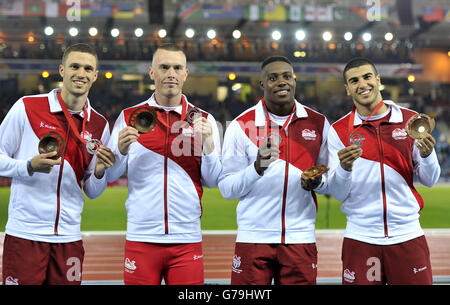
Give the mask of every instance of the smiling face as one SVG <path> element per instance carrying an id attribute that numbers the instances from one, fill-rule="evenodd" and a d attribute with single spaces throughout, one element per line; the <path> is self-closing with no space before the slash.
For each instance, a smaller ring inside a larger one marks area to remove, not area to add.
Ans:
<path id="1" fill-rule="evenodd" d="M 155 81 L 155 93 L 157 101 L 164 104 L 166 100 L 172 100 L 180 102 L 181 100 L 182 89 L 188 74 L 188 70 L 186 66 L 186 57 L 183 52 L 160 49 L 154 54 L 152 65 L 149 71 L 150 78 Z"/>
<path id="2" fill-rule="evenodd" d="M 347 70 L 345 74 L 345 87 L 347 95 L 351 96 L 356 107 L 361 112 L 366 112 L 375 108 L 382 99 L 379 86 L 381 85 L 380 76 L 376 73 L 371 65 L 367 64 Z"/>
<path id="3" fill-rule="evenodd" d="M 286 115 L 290 113 L 294 104 L 294 99 L 296 84 L 292 66 L 286 62 L 282 61 L 276 61 L 266 65 L 263 69 L 260 84 L 264 92 L 265 103 L 269 111 L 278 115 Z"/>
<path id="4" fill-rule="evenodd" d="M 59 67 L 60 74 L 63 79 L 63 84 L 62 88 L 64 95 L 68 94 L 74 97 L 85 97 L 87 96 L 92 85 L 96 80 L 98 76 L 97 64 L 97 60 L 95 56 L 86 52 L 73 51 L 68 54 L 64 62 Z"/>

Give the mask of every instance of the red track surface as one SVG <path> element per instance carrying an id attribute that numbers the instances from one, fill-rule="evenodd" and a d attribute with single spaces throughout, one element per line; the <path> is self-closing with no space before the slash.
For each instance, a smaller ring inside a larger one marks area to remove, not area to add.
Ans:
<path id="1" fill-rule="evenodd" d="M 123 281 L 123 270 L 125 234 L 115 234 L 111 233 L 105 234 L 97 234 L 91 233 L 85 234 L 83 238 L 85 250 L 85 261 L 83 267 L 83 281 Z M 229 283 L 235 238 L 235 234 L 212 234 L 208 233 L 203 236 L 203 248 L 205 272 L 205 280 L 214 282 Z M 319 252 L 318 269 L 318 278 L 340 278 L 341 270 L 340 254 L 343 235 L 343 231 L 317 231 L 317 247 Z M 427 230 L 426 235 L 431 253 L 433 276 L 443 276 L 450 277 L 450 230 Z M 3 237 L 1 238 L 0 245 L 2 250 Z"/>

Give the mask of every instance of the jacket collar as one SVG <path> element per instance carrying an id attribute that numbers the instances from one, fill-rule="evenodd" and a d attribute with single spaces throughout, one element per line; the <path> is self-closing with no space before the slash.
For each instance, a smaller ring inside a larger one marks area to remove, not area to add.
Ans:
<path id="1" fill-rule="evenodd" d="M 389 123 L 399 123 L 403 122 L 403 115 L 400 107 L 391 100 L 383 100 L 384 103 L 390 107 L 391 112 L 389 120 Z M 363 121 L 361 119 L 359 115 L 355 115 L 353 125 L 356 126 L 362 124 Z"/>
<path id="2" fill-rule="evenodd" d="M 265 112 L 263 104 L 263 100 L 261 99 L 257 104 L 255 107 L 255 126 L 265 126 L 266 122 L 266 112 Z M 308 117 L 308 115 L 303 105 L 296 100 L 294 99 L 296 107 L 296 111 L 291 121 L 292 121 L 298 118 L 304 118 Z"/>
<path id="3" fill-rule="evenodd" d="M 50 112 L 53 113 L 61 112 L 63 111 L 57 97 L 57 93 L 61 91 L 61 89 L 59 88 L 54 88 L 48 95 L 48 99 L 50 108 Z M 92 107 L 91 106 L 88 98 L 87 97 L 86 103 L 86 107 L 88 118 L 87 116 L 87 121 L 89 121 L 90 120 Z M 81 113 L 80 111 L 80 116 L 84 118 L 84 111 L 82 111 Z"/>
<path id="4" fill-rule="evenodd" d="M 157 103 L 155 98 L 155 94 L 153 93 L 149 99 L 148 98 L 147 102 L 149 106 L 163 109 L 168 108 L 163 106 L 162 106 Z M 182 109 L 183 105 L 181 102 L 179 105 L 173 108 L 173 112 L 174 111 L 181 115 L 182 113 Z M 187 98 L 183 93 L 182 97 L 188 106 L 189 105 L 190 107 L 194 107 L 193 105 L 189 103 Z"/>

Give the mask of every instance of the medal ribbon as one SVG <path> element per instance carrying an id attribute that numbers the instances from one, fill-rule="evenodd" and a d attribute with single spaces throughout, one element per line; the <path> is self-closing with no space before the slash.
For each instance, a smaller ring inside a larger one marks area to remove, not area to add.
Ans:
<path id="1" fill-rule="evenodd" d="M 186 119 L 186 115 L 188 106 L 186 101 L 183 95 L 182 96 L 181 102 L 182 106 L 181 121 L 183 121 Z M 156 113 L 158 119 L 165 127 L 170 128 L 169 123 L 162 119 L 162 118 L 159 112 L 157 110 Z M 156 97 L 155 100 L 156 102 Z"/>
<path id="2" fill-rule="evenodd" d="M 264 96 L 261 101 L 262 101 L 263 106 L 266 113 L 266 119 L 265 134 L 265 138 L 268 134 L 269 128 L 271 122 L 270 119 L 269 112 L 265 104 L 265 101 Z M 279 135 L 279 132 L 286 128 L 290 121 L 292 117 L 296 110 L 296 106 L 294 102 L 294 106 L 291 113 L 281 128 L 278 133 Z"/>
<path id="3" fill-rule="evenodd" d="M 61 91 L 57 92 L 57 97 L 66 119 L 68 122 L 71 129 L 76 136 L 82 143 L 86 145 L 87 141 L 80 135 L 71 115 L 70 114 L 66 105 L 61 95 Z M 81 133 L 84 137 L 86 124 L 88 114 L 87 113 L 86 103 L 84 106 L 84 116 L 82 126 L 82 133 Z"/>
<path id="4" fill-rule="evenodd" d="M 350 136 L 351 133 L 354 133 L 360 128 L 378 111 L 379 111 L 384 104 L 383 100 L 381 100 L 381 101 L 368 117 L 356 128 L 353 127 L 354 123 L 354 120 L 356 111 L 356 107 L 354 105 L 352 111 L 349 118 L 348 129 L 348 135 Z"/>

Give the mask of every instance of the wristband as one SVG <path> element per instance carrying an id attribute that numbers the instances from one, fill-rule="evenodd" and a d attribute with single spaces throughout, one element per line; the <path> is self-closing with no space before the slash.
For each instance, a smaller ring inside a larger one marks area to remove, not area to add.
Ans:
<path id="1" fill-rule="evenodd" d="M 28 160 L 27 163 L 27 167 L 29 175 L 32 176 L 33 174 L 33 169 L 32 167 L 31 160 Z"/>

